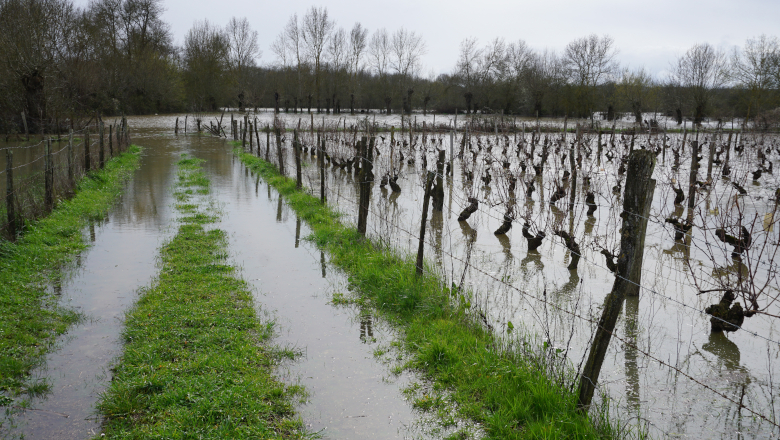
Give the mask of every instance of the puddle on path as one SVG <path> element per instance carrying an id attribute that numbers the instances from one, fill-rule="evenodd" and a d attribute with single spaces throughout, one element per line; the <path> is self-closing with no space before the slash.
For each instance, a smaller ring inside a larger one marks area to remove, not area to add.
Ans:
<path id="1" fill-rule="evenodd" d="M 31 399 L 30 409 L 17 414 L 5 422 L 7 431 L 0 433 L 1 438 L 89 439 L 100 432 L 100 423 L 94 413 L 94 404 L 110 378 L 109 365 L 121 352 L 119 336 L 123 326 L 124 313 L 135 301 L 138 288 L 148 285 L 157 272 L 156 262 L 159 246 L 168 233 L 172 215 L 170 193 L 172 168 L 182 144 L 178 142 L 139 139 L 137 143 L 145 146 L 141 165 L 127 185 L 121 199 L 102 222 L 92 224 L 83 232 L 92 246 L 77 258 L 74 267 L 67 269 L 61 285 L 52 288 L 61 298 L 62 304 L 84 314 L 84 320 L 73 327 L 57 341 L 58 348 L 49 353 L 43 365 L 32 373 L 32 381 L 45 380 L 51 385 L 50 392 L 43 396 Z"/>
<path id="2" fill-rule="evenodd" d="M 249 173 L 226 149 L 211 156 L 196 151 L 197 156 L 204 158 L 223 214 L 219 227 L 230 232 L 230 249 L 236 264 L 242 268 L 242 276 L 255 288 L 257 303 L 277 321 L 280 333 L 274 342 L 302 350 L 304 356 L 283 368 L 280 374 L 288 383 L 301 383 L 310 394 L 308 402 L 299 409 L 309 429 L 331 439 L 366 439 L 432 438 L 437 436 L 421 427 L 432 425 L 423 422 L 400 392 L 413 378 L 407 375 L 395 376 L 390 373 L 389 366 L 377 361 L 373 353 L 378 346 L 392 338 L 391 331 L 368 314 L 361 314 L 352 307 L 334 307 L 328 303 L 333 292 L 346 292 L 346 278 L 327 264 L 325 255 L 302 238 L 310 232 L 304 223 L 300 222 L 275 191 Z"/>
<path id="3" fill-rule="evenodd" d="M 279 374 L 286 382 L 303 384 L 309 393 L 308 402 L 298 409 L 310 430 L 330 439 L 388 439 L 437 437 L 400 392 L 413 378 L 406 374 L 395 376 L 372 355 L 377 346 L 392 339 L 391 331 L 372 317 L 349 307 L 333 307 L 328 302 L 332 293 L 346 290 L 346 278 L 327 264 L 325 255 L 302 239 L 309 231 L 273 190 L 248 173 L 223 141 L 208 137 L 171 137 L 167 127 L 156 127 L 152 118 L 136 118 L 135 142 L 146 148 L 140 169 L 133 178 L 121 200 L 104 221 L 85 230 L 93 245 L 84 253 L 58 289 L 65 303 L 85 314 L 85 321 L 71 328 L 33 377 L 48 380 L 52 392 L 31 401 L 31 409 L 13 416 L 1 438 L 89 439 L 100 432 L 100 422 L 94 413 L 94 405 L 110 377 L 108 366 L 121 352 L 120 336 L 124 312 L 135 302 L 138 288 L 148 285 L 157 273 L 156 262 L 160 244 L 170 235 L 173 216 L 171 193 L 174 163 L 184 151 L 204 159 L 223 216 L 218 226 L 230 233 L 230 250 L 244 277 L 255 290 L 258 307 L 278 323 L 279 334 L 274 343 L 303 351 L 301 358 L 282 367 Z"/>

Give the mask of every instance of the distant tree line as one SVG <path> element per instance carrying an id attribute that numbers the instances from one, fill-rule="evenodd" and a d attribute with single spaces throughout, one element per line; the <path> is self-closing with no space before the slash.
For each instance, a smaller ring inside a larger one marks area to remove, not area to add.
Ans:
<path id="1" fill-rule="evenodd" d="M 423 74 L 423 57 L 428 53 L 422 35 L 406 28 L 369 30 L 356 22 L 349 31 L 337 25 L 324 7 L 312 7 L 301 16 L 292 14 L 275 40 L 267 43 L 274 61 L 263 66 L 257 33 L 246 18 L 232 18 L 224 27 L 205 21 L 194 23 L 181 47 L 174 46 L 169 25 L 162 20 L 163 0 L 95 0 L 84 8 L 76 8 L 71 0 L 0 0 L 0 127 L 5 133 L 21 132 L 25 121 L 31 133 L 64 126 L 98 115 L 135 114 L 182 111 L 199 112 L 224 108 L 275 108 L 283 112 L 359 112 L 369 109 L 382 112 L 421 111 L 484 113 L 531 116 L 563 116 L 613 119 L 621 114 L 630 114 L 641 124 L 645 112 L 658 112 L 675 117 L 677 121 L 744 117 L 765 127 L 780 121 L 780 46 L 777 37 L 762 35 L 725 54 L 707 43 L 697 44 L 671 63 L 669 76 L 656 79 L 643 68 L 631 69 L 618 65 L 616 45 L 610 36 L 589 35 L 570 42 L 562 52 L 531 50 L 524 41 L 508 42 L 499 38 L 482 45 L 474 38 L 464 40 L 450 74 Z"/>

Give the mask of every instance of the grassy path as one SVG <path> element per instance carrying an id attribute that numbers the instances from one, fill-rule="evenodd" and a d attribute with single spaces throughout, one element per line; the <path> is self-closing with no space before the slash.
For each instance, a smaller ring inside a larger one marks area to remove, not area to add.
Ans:
<path id="1" fill-rule="evenodd" d="M 218 212 L 208 206 L 209 181 L 200 168 L 200 160 L 185 156 L 179 163 L 178 179 L 176 191 L 177 209 L 181 215 L 178 232 L 161 250 L 160 275 L 151 287 L 142 292 L 137 303 L 127 315 L 123 354 L 116 364 L 111 384 L 98 405 L 99 412 L 106 418 L 104 432 L 108 438 L 161 438 L 236 439 L 295 438 L 304 436 L 302 424 L 294 415 L 294 400 L 303 393 L 301 388 L 284 386 L 270 374 L 280 358 L 293 356 L 268 345 L 273 329 L 272 323 L 259 321 L 247 284 L 236 276 L 236 269 L 227 264 L 227 237 L 224 231 L 207 227 L 217 219 Z"/>
<path id="2" fill-rule="evenodd" d="M 527 356 L 534 349 L 495 349 L 503 344 L 481 326 L 468 318 L 466 300 L 454 299 L 438 279 L 427 275 L 419 278 L 414 275 L 414 260 L 360 238 L 355 229 L 340 223 L 338 214 L 311 195 L 295 189 L 295 180 L 280 176 L 275 166 L 236 148 L 235 153 L 243 163 L 277 189 L 299 216 L 308 223 L 312 231 L 311 240 L 331 255 L 331 261 L 346 272 L 358 297 L 350 300 L 368 303 L 397 325 L 404 335 L 402 344 L 410 359 L 406 366 L 415 369 L 434 382 L 434 386 L 448 391 L 445 398 L 425 397 L 415 400 L 414 405 L 421 410 L 434 411 L 445 407 L 456 408 L 459 415 L 479 423 L 490 439 L 589 439 L 618 437 L 611 425 L 602 419 L 592 420 L 576 410 L 576 395 L 549 380 L 538 358 Z M 465 433 L 455 433 L 455 438 L 466 437 Z"/>
<path id="3" fill-rule="evenodd" d="M 90 219 L 95 220 L 102 219 L 115 202 L 125 183 L 139 164 L 141 148 L 132 145 L 128 151 L 108 161 L 103 170 L 89 173 L 78 185 L 76 194 L 72 199 L 60 202 L 50 215 L 29 226 L 22 237 L 14 243 L 0 239 L 0 338 L 0 406 L 16 405 L 13 401 L 24 394 L 36 394 L 46 392 L 48 385 L 43 382 L 32 383 L 26 379 L 30 370 L 40 362 L 56 336 L 61 334 L 80 317 L 75 311 L 59 307 L 57 299 L 46 292 L 46 285 L 60 276 L 59 269 L 87 247 L 82 231 Z"/>

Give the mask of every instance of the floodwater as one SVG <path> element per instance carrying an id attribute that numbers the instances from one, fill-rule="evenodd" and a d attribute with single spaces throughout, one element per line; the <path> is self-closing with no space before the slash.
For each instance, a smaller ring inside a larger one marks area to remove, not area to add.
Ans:
<path id="1" fill-rule="evenodd" d="M 411 407 L 401 390 L 416 379 L 407 373 L 391 374 L 389 366 L 374 357 L 374 349 L 393 340 L 393 331 L 368 311 L 328 303 L 334 293 L 346 292 L 346 278 L 328 264 L 327 257 L 303 239 L 309 231 L 271 188 L 255 177 L 233 156 L 231 147 L 221 140 L 207 136 L 174 137 L 168 118 L 143 117 L 130 119 L 134 142 L 145 148 L 140 169 L 129 183 L 124 196 L 103 222 L 92 224 L 85 232 L 93 244 L 66 273 L 60 286 L 52 287 L 67 305 L 83 312 L 86 319 L 68 332 L 32 377 L 51 383 L 51 393 L 32 399 L 29 410 L 16 412 L 7 422 L 9 429 L 0 435 L 8 438 L 87 439 L 100 432 L 100 420 L 94 413 L 95 402 L 110 380 L 110 364 L 121 352 L 120 336 L 124 312 L 134 303 L 139 288 L 149 285 L 157 272 L 156 261 L 160 244 L 176 230 L 171 194 L 176 162 L 184 152 L 206 160 L 205 167 L 213 185 L 213 196 L 222 217 L 216 226 L 230 232 L 230 254 L 255 293 L 260 315 L 277 322 L 278 336 L 273 342 L 300 352 L 300 357 L 281 366 L 278 375 L 288 383 L 304 385 L 308 400 L 298 408 L 309 430 L 331 439 L 366 439 L 435 438 L 448 431 L 433 431 Z"/>
<path id="2" fill-rule="evenodd" d="M 695 223 L 708 225 L 706 229 L 696 228 L 689 242 L 675 241 L 673 228 L 663 220 L 685 213 L 673 205 L 672 185 L 687 188 L 690 152 L 685 150 L 676 171 L 671 147 L 660 157 L 653 176 L 657 183 L 650 214 L 639 297 L 627 300 L 600 375 L 595 403 L 608 399 L 611 415 L 637 432 L 647 432 L 653 437 L 698 438 L 765 438 L 778 435 L 777 379 L 780 338 L 775 317 L 758 314 L 746 319 L 742 330 L 725 334 L 711 332 L 706 307 L 719 301 L 722 291 L 698 296 L 697 291 L 718 288 L 720 278 L 745 272 L 729 257 L 731 250 L 715 240 L 714 228 L 732 224 L 737 217 L 753 223 L 753 258 L 746 260 L 756 285 L 765 286 L 767 312 L 777 316 L 777 279 L 772 275 L 778 244 L 773 195 L 778 183 L 777 175 L 766 172 L 759 182 L 751 182 L 750 175 L 760 164 L 755 149 L 738 154 L 731 148 L 731 179 L 719 179 L 720 167 L 714 166 L 714 191 L 699 190 Z M 485 313 L 491 326 L 504 335 L 509 322 L 548 345 L 550 359 L 577 369 L 586 354 L 605 297 L 614 281 L 600 250 L 618 251 L 622 197 L 611 190 L 621 179 L 617 171 L 619 159 L 585 160 L 582 173 L 590 174 L 598 208 L 594 217 L 587 217 L 581 183 L 573 216 L 563 205 L 550 206 L 548 202 L 556 181 L 569 164 L 551 141 L 550 158 L 543 177 L 535 177 L 529 163 L 522 180 L 535 182 L 537 188 L 530 200 L 523 198 L 524 184 L 518 181 L 515 227 L 504 238 L 492 234 L 501 224 L 509 197 L 506 182 L 484 185 L 476 179 L 488 168 L 496 179 L 503 144 L 518 145 L 517 135 L 510 133 L 498 143 L 491 132 L 473 135 L 475 144 L 493 148 L 493 163 L 475 165 L 475 184 L 465 185 L 460 161 L 455 160 L 453 177 L 444 178 L 444 212 L 432 213 L 428 225 L 426 254 L 438 274 L 473 290 L 472 304 Z M 378 133 L 368 233 L 374 238 L 410 254 L 417 249 L 423 194 L 421 145 L 422 129 L 418 120 L 416 155 L 406 147 L 395 146 L 395 161 L 402 147 L 407 160 L 398 168 L 400 195 L 379 187 L 378 182 L 389 169 L 389 132 Z M 356 224 L 357 176 L 329 164 L 326 170 L 327 200 Z M 352 158 L 353 133 L 326 134 L 329 155 L 341 161 Z M 566 269 L 572 255 L 552 232 L 553 228 L 574 232 L 583 252 L 578 271 Z M 529 253 L 520 229 L 524 218 L 548 234 L 538 252 Z M 304 153 L 303 184 L 319 195 L 319 170 L 313 157 Z M 349 127 L 366 119 L 316 115 L 314 125 Z M 777 137 L 747 138 L 745 144 L 757 142 L 767 149 L 768 163 L 777 163 Z M 480 199 L 480 209 L 466 222 L 457 222 L 458 213 L 467 205 L 467 195 Z M 435 145 L 449 152 L 450 133 L 429 134 L 429 148 Z M 286 127 L 309 126 L 306 115 L 282 115 Z M 294 175 L 294 163 L 289 146 L 293 135 L 284 135 L 287 175 Z M 699 179 L 704 180 L 710 134 L 702 134 L 699 141 L 704 147 Z M 661 136 L 638 135 L 636 145 L 661 144 Z M 732 180 L 746 188 L 748 195 L 735 197 L 730 191 Z M 399 116 L 375 117 L 380 126 L 399 124 Z M 304 147 L 316 144 L 312 134 L 300 133 Z M 671 135 L 668 143 L 679 146 L 682 135 Z M 265 135 L 260 133 L 261 155 L 266 155 Z M 257 115 L 261 128 L 269 115 Z M 512 170 L 520 169 L 516 158 L 511 158 Z M 270 159 L 278 161 L 271 145 Z M 699 134 L 689 133 L 688 144 Z M 455 152 L 461 139 L 455 137 Z M 431 170 L 432 154 L 427 158 Z"/>
<path id="3" fill-rule="evenodd" d="M 180 148 L 175 140 L 144 150 L 140 168 L 128 182 L 121 198 L 103 221 L 90 224 L 84 233 L 91 246 L 77 258 L 73 267 L 64 268 L 61 285 L 51 286 L 52 292 L 61 298 L 61 303 L 83 314 L 83 319 L 57 341 L 57 348 L 47 356 L 44 364 L 32 373 L 33 380 L 46 380 L 52 389 L 45 396 L 32 398 L 28 410 L 16 414 L 5 423 L 9 431 L 2 433 L 8 437 L 63 439 L 90 438 L 100 432 L 100 423 L 94 414 L 94 403 L 110 379 L 109 364 L 122 352 L 119 336 L 122 329 L 124 312 L 135 302 L 137 289 L 149 284 L 157 272 L 156 261 L 159 246 L 169 234 L 172 217 L 170 188 L 172 184 L 173 166 Z"/>
<path id="4" fill-rule="evenodd" d="M 399 390 L 415 378 L 391 375 L 387 366 L 374 360 L 373 350 L 394 335 L 368 311 L 327 305 L 332 294 L 346 290 L 344 277 L 328 265 L 327 257 L 301 239 L 308 232 L 274 191 L 240 165 L 225 142 L 208 136 L 173 136 L 174 116 L 130 118 L 135 143 L 148 147 L 143 167 L 157 166 L 145 179 L 132 181 L 156 195 L 141 195 L 143 203 L 134 202 L 138 190 L 128 191 L 118 209 L 131 202 L 146 208 L 153 197 L 158 207 L 148 214 L 156 233 L 147 256 L 137 259 L 153 266 L 155 251 L 170 224 L 169 202 L 171 163 L 184 151 L 205 159 L 222 215 L 219 226 L 231 234 L 230 252 L 257 293 L 257 304 L 279 324 L 278 342 L 301 350 L 304 356 L 279 371 L 284 380 L 304 385 L 310 393 L 309 402 L 299 408 L 309 428 L 331 438 L 395 438 L 436 436 L 422 428 L 427 423 L 411 409 Z M 774 317 L 759 314 L 745 320 L 744 329 L 728 334 L 713 334 L 704 308 L 718 300 L 716 295 L 697 295 L 691 279 L 739 271 L 728 258 L 707 259 L 713 231 L 695 232 L 689 245 L 672 240 L 673 231 L 662 219 L 678 213 L 672 202 L 671 182 L 681 182 L 685 190 L 690 159 L 683 157 L 679 171 L 672 170 L 671 152 L 653 173 L 657 183 L 648 228 L 640 296 L 628 299 L 616 329 L 616 339 L 612 340 L 599 380 L 596 401 L 609 400 L 611 415 L 635 430 L 657 438 L 767 438 L 779 434 L 775 426 L 750 413 L 748 408 L 776 422 L 780 342 Z M 609 190 L 618 182 L 617 160 L 585 165 L 598 196 L 596 217 L 585 217 L 585 205 L 578 201 L 574 216 L 547 203 L 557 177 L 569 164 L 552 152 L 544 176 L 534 178 L 530 166 L 523 180 L 535 180 L 537 190 L 529 201 L 522 196 L 524 186 L 518 181 L 518 219 L 526 217 L 537 227 L 571 230 L 580 241 L 583 255 L 578 271 L 565 269 L 571 257 L 561 240 L 549 234 L 537 253 L 529 253 L 517 223 L 505 237 L 494 236 L 504 214 L 507 191 L 499 185 L 464 184 L 460 161 L 456 160 L 452 177 L 444 178 L 444 212 L 432 214 L 428 226 L 426 256 L 433 262 L 432 271 L 473 291 L 472 302 L 498 333 L 505 334 L 508 323 L 548 344 L 550 359 L 576 369 L 586 352 L 604 298 L 611 288 L 615 277 L 606 267 L 600 249 L 617 250 L 621 198 Z M 421 156 L 413 164 L 405 164 L 399 171 L 400 196 L 373 185 L 368 234 L 402 251 L 416 251 L 422 201 Z M 342 170 L 328 166 L 326 180 L 329 203 L 344 213 L 346 220 L 356 222 L 357 178 Z M 738 205 L 745 216 L 771 210 L 770 196 L 779 183 L 770 174 L 759 183 L 744 185 L 750 194 Z M 304 154 L 304 184 L 318 196 L 320 175 L 312 155 Z M 388 168 L 389 134 L 382 133 L 374 172 L 378 181 Z M 703 216 L 722 216 L 727 200 L 700 196 Z M 756 165 L 756 157 L 747 155 L 732 165 L 734 179 L 743 179 Z M 331 156 L 346 159 L 350 137 L 328 138 Z M 457 222 L 457 215 L 466 205 L 466 196 L 478 197 L 481 208 L 466 222 Z M 95 245 L 84 258 L 97 254 L 105 229 L 122 227 L 110 214 L 109 221 L 97 228 Z M 329 116 L 325 124 L 354 124 L 365 117 Z M 755 236 L 771 248 L 776 246 L 776 233 Z M 400 125 L 400 116 L 376 117 L 379 124 Z M 146 285 L 155 270 L 151 267 L 148 275 L 136 275 L 136 286 Z M 448 152 L 449 133 L 432 136 Z M 58 361 L 50 361 L 47 377 L 58 377 Z M 99 259 L 81 265 L 85 273 L 104 262 Z M 295 127 L 300 116 L 286 115 L 286 126 Z M 288 175 L 295 171 L 290 153 L 286 153 Z M 730 186 L 730 181 L 716 179 L 716 189 Z M 313 145 L 312 135 L 302 134 L 304 145 Z M 486 146 L 492 138 L 484 134 L 479 137 Z M 265 153 L 265 135 L 260 133 L 261 147 Z M 48 400 L 56 400 L 56 385 Z M 141 213 L 130 217 L 143 223 Z M 287 148 L 292 135 L 284 135 Z M 132 237 L 132 226 L 123 232 Z M 80 344 L 72 331 L 70 340 Z"/>

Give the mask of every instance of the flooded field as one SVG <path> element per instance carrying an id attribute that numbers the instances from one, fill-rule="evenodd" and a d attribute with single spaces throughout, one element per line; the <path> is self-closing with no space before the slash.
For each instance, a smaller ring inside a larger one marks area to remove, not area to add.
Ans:
<path id="1" fill-rule="evenodd" d="M 649 216 L 639 297 L 628 297 L 600 375 L 596 402 L 607 398 L 614 416 L 654 438 L 766 438 L 778 435 L 776 396 L 780 339 L 776 326 L 778 285 L 775 270 L 778 234 L 774 199 L 779 180 L 770 172 L 780 153 L 780 137 L 746 134 L 732 140 L 728 133 L 601 135 L 595 133 L 531 133 L 534 121 L 524 121 L 529 132 L 499 131 L 524 122 L 513 120 L 500 128 L 434 133 L 421 128 L 434 124 L 433 116 L 419 117 L 414 134 L 384 131 L 377 133 L 368 234 L 376 240 L 410 253 L 417 251 L 426 169 L 435 170 L 437 148 L 446 152 L 443 176 L 443 211 L 429 214 L 426 254 L 430 270 L 471 292 L 472 313 L 484 312 L 484 322 L 500 335 L 510 328 L 533 335 L 549 351 L 550 363 L 578 368 L 589 347 L 602 304 L 615 279 L 602 252 L 617 254 L 625 172 L 620 160 L 632 148 L 660 149 L 653 177 L 657 181 Z M 61 287 L 63 300 L 83 309 L 87 319 L 62 340 L 62 349 L 50 355 L 46 368 L 35 374 L 52 382 L 52 392 L 15 419 L 17 436 L 37 437 L 37 426 L 60 422 L 61 438 L 89 438 L 99 426 L 90 409 L 107 378 L 106 367 L 117 352 L 122 312 L 133 302 L 136 290 L 154 278 L 156 249 L 170 232 L 172 163 L 184 152 L 204 159 L 222 215 L 219 227 L 229 232 L 231 255 L 257 293 L 257 303 L 279 323 L 278 343 L 302 350 L 303 357 L 282 370 L 286 380 L 306 386 L 311 397 L 300 409 L 308 426 L 328 438 L 436 438 L 399 391 L 415 378 L 390 374 L 390 368 L 374 359 L 374 348 L 394 338 L 391 331 L 367 311 L 329 306 L 330 295 L 346 290 L 346 279 L 327 264 L 327 257 L 304 240 L 307 230 L 272 189 L 245 169 L 224 139 L 183 133 L 183 114 L 178 137 L 173 134 L 176 115 L 128 118 L 133 142 L 146 148 L 142 165 L 119 204 L 104 223 L 95 226 L 94 244 Z M 315 115 L 314 125 L 332 130 L 321 135 L 331 159 L 326 165 L 325 186 L 329 203 L 344 213 L 345 221 L 357 223 L 358 180 L 351 163 L 360 134 L 349 130 L 368 119 Z M 712 332 L 707 307 L 719 301 L 726 287 L 749 290 L 762 312 L 744 319 L 740 329 L 729 333 Z M 302 133 L 304 186 L 319 195 L 320 170 L 312 150 L 318 134 Z M 718 237 L 717 228 L 739 238 L 738 223 L 749 228 L 752 243 L 739 259 Z M 691 153 L 689 145 L 695 139 L 702 148 L 694 208 L 688 212 Z M 275 136 L 259 131 L 253 150 L 277 163 Z M 578 241 L 581 256 L 577 270 L 568 270 L 573 255 L 554 231 L 567 231 Z M 295 176 L 291 131 L 280 136 L 287 175 Z M 570 202 L 570 156 L 581 156 L 573 206 Z M 521 228 L 527 222 L 529 234 L 546 233 L 538 250 L 530 252 Z M 692 221 L 691 233 L 675 241 L 675 226 L 666 220 Z M 307 115 L 285 115 L 286 128 L 308 127 Z M 478 200 L 478 208 L 467 221 L 458 222 L 458 215 L 471 201 Z M 400 116 L 376 116 L 376 125 L 401 127 Z M 400 193 L 380 184 L 384 177 L 397 177 Z M 707 179 L 709 144 L 715 147 L 711 179 Z M 504 235 L 494 235 L 508 215 L 512 228 Z M 260 113 L 257 126 L 272 125 L 272 114 Z M 556 204 L 549 200 L 558 190 L 568 191 Z M 676 188 L 682 190 L 686 200 L 675 205 Z M 435 127 L 450 120 L 436 115 Z M 73 363 L 80 355 L 89 365 Z M 723 178 L 724 162 L 731 171 Z"/>
<path id="2" fill-rule="evenodd" d="M 389 131 L 377 133 L 368 232 L 375 239 L 411 253 L 417 249 L 423 198 L 424 169 L 435 170 L 436 149 L 445 150 L 446 160 L 464 150 L 463 160 L 454 159 L 452 175 L 444 174 L 444 211 L 433 211 L 428 224 L 427 257 L 434 260 L 436 273 L 473 290 L 472 304 L 486 315 L 486 324 L 502 334 L 510 322 L 532 334 L 551 351 L 551 359 L 564 358 L 576 369 L 586 355 L 605 298 L 615 279 L 602 252 L 618 254 L 622 188 L 626 183 L 624 158 L 630 149 L 657 149 L 656 186 L 648 220 L 643 269 L 638 297 L 628 297 L 602 371 L 597 391 L 621 419 L 654 437 L 713 438 L 764 438 L 777 434 L 776 386 L 778 345 L 775 262 L 778 246 L 775 193 L 779 182 L 771 171 L 778 155 L 779 139 L 776 135 L 704 132 L 602 135 L 584 132 L 578 143 L 575 132 L 562 139 L 560 133 L 519 134 L 472 130 L 464 143 L 462 131 L 457 134 L 425 132 L 419 122 L 413 135 L 395 133 L 393 149 Z M 358 177 L 350 166 L 360 134 L 349 130 L 362 119 L 329 118 L 323 123 L 347 131 L 323 133 L 331 160 L 326 169 L 327 198 L 351 221 L 357 223 Z M 707 307 L 719 302 L 726 289 L 745 290 L 737 299 L 746 309 L 758 310 L 733 333 L 712 332 Z M 304 183 L 315 195 L 319 193 L 319 171 L 310 149 L 317 142 L 310 133 L 302 133 Z M 740 236 L 738 225 L 747 226 L 753 243 L 741 256 L 733 257 L 734 248 L 720 240 L 717 229 Z M 570 167 L 568 154 L 581 156 L 575 203 L 570 210 L 567 177 Z M 554 231 L 566 230 L 579 242 L 581 258 L 577 270 L 567 269 L 573 255 Z M 692 141 L 700 146 L 699 170 L 694 179 L 695 197 L 693 209 L 688 209 Z M 528 252 L 528 241 L 520 232 L 526 222 L 531 235 L 547 233 L 537 252 Z M 287 175 L 294 176 L 290 131 L 283 135 Z M 458 213 L 470 204 L 469 196 L 479 201 L 479 209 L 465 222 L 457 222 Z M 512 228 L 507 235 L 494 235 L 511 205 Z M 692 232 L 677 240 L 673 222 L 692 222 Z M 399 193 L 380 185 L 383 176 L 398 176 Z M 297 118 L 284 115 L 286 128 L 297 127 Z M 550 205 L 551 195 L 564 188 L 561 201 Z M 266 140 L 260 132 L 260 155 L 266 154 Z M 548 157 L 541 173 L 534 172 L 543 155 Z M 270 160 L 276 161 L 274 138 L 271 134 Z M 682 189 L 684 202 L 675 204 L 676 189 Z M 710 145 L 713 149 L 712 170 L 708 171 Z M 586 214 L 591 204 L 595 210 L 592 216 Z M 517 179 L 513 192 L 510 175 Z M 526 198 L 531 182 L 535 190 Z"/>

